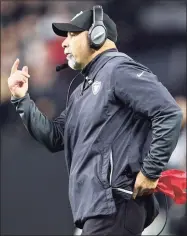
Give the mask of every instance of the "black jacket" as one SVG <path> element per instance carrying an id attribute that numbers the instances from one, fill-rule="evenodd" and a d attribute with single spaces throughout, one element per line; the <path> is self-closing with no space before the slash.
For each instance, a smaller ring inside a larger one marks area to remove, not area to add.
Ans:
<path id="1" fill-rule="evenodd" d="M 113 192 L 125 190 L 133 191 L 133 186 L 136 175 L 140 169 L 148 177 L 153 179 L 158 178 L 168 161 L 172 152 L 176 145 L 179 135 L 181 125 L 182 115 L 181 111 L 173 98 L 168 91 L 158 80 L 156 76 L 149 69 L 133 60 L 126 55 L 119 57 L 111 56 L 107 55 L 108 51 L 99 55 L 91 62 L 86 67 L 82 72 L 86 79 L 84 84 L 79 85 L 71 95 L 67 109 L 61 113 L 59 117 L 52 121 L 45 117 L 37 108 L 35 104 L 30 98 L 28 93 L 23 99 L 11 99 L 21 117 L 26 127 L 32 136 L 47 147 L 51 152 L 56 152 L 64 149 L 69 173 L 69 197 L 75 223 L 80 228 L 86 219 L 99 215 L 108 215 L 116 212 L 116 208 L 113 196 Z M 132 196 L 126 192 L 123 197 L 128 199 Z M 117 51 L 114 49 L 109 51 Z"/>

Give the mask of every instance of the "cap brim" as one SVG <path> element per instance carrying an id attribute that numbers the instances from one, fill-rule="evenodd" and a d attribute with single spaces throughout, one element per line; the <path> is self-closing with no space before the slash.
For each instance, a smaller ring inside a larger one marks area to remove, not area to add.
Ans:
<path id="1" fill-rule="evenodd" d="M 58 36 L 67 37 L 67 32 L 81 32 L 85 30 L 69 23 L 52 23 L 52 26 L 53 30 Z"/>

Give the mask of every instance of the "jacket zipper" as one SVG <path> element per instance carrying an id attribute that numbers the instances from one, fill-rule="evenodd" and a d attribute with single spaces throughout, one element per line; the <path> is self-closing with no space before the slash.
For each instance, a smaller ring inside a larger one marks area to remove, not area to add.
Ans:
<path id="1" fill-rule="evenodd" d="M 112 182 L 113 168 L 114 168 L 113 165 L 112 148 L 110 152 L 110 160 L 109 158 L 110 163 L 110 167 L 111 167 L 109 180 L 110 188 L 111 186 L 113 190 L 114 189 L 118 191 L 126 193 L 131 195 L 134 193 L 132 191 L 126 190 L 125 189 L 112 187 Z"/>
<path id="2" fill-rule="evenodd" d="M 111 170 L 110 171 L 109 183 L 112 188 L 112 182 L 113 168 L 113 163 L 112 150 L 110 150 L 110 160 L 109 158 Z"/>

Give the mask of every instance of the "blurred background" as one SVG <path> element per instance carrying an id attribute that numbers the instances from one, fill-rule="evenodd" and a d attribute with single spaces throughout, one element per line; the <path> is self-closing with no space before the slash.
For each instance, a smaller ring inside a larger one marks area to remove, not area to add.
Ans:
<path id="1" fill-rule="evenodd" d="M 65 107 L 67 92 L 70 81 L 78 72 L 68 69 L 56 73 L 56 65 L 62 63 L 65 59 L 61 45 L 64 38 L 55 35 L 52 30 L 52 22 L 61 22 L 70 20 L 73 16 L 82 10 L 86 10 L 96 4 L 102 5 L 105 12 L 116 22 L 119 36 L 117 44 L 118 50 L 127 54 L 148 67 L 157 75 L 159 79 L 168 89 L 183 110 L 183 123 L 179 140 L 176 148 L 173 153 L 167 168 L 173 168 L 186 170 L 186 38 L 186 1 L 175 0 L 163 1 L 134 0 L 118 1 L 120 0 L 97 1 L 36 1 L 1 1 L 1 95 L 0 116 L 1 138 L 1 235 L 49 235 L 80 234 L 79 230 L 74 228 L 68 197 L 68 179 L 63 152 L 52 154 L 31 138 L 27 132 L 14 108 L 10 103 L 10 95 L 7 85 L 10 70 L 16 58 L 20 59 L 20 70 L 24 65 L 28 66 L 31 77 L 29 81 L 29 93 L 41 111 L 51 119 L 56 118 Z M 187 232 L 184 224 L 186 216 L 185 206 L 175 204 L 169 199 L 169 218 L 163 234 L 183 235 Z M 163 196 L 158 194 L 161 209 L 159 215 L 153 224 L 144 231 L 145 235 L 156 235 L 162 227 L 165 221 L 165 208 Z M 71 92 L 82 80 L 81 75 L 72 85 Z"/>

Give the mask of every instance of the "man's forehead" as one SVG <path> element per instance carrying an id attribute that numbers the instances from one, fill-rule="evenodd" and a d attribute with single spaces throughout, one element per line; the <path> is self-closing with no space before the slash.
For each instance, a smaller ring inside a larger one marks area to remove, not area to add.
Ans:
<path id="1" fill-rule="evenodd" d="M 69 31 L 68 30 L 67 35 L 74 34 L 78 35 L 79 34 L 85 31 L 76 32 L 78 31 Z"/>
<path id="2" fill-rule="evenodd" d="M 77 33 L 77 34 L 81 32 L 69 31 L 68 30 L 67 34 L 76 33 Z"/>
<path id="3" fill-rule="evenodd" d="M 69 31 L 67 33 L 67 36 L 69 36 L 73 33 L 75 32 Z"/>

